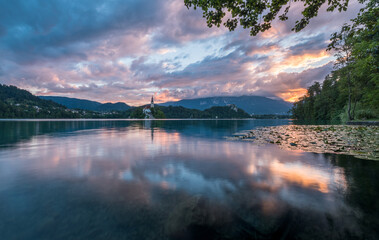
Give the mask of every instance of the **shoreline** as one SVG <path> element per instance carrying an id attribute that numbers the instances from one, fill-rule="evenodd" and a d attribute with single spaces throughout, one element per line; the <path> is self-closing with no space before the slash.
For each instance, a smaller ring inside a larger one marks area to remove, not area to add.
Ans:
<path id="1" fill-rule="evenodd" d="M 367 126 L 379 126 L 379 121 L 349 121 L 345 123 L 347 124 L 345 125 L 352 125 Z"/>
<path id="2" fill-rule="evenodd" d="M 214 118 L 206 118 L 202 119 L 202 118 L 181 118 L 159 119 L 146 119 L 140 118 L 142 119 L 116 118 L 103 118 L 105 119 L 97 118 L 60 118 L 62 119 L 54 118 L 50 119 L 44 118 L 39 119 L 35 118 L 17 118 L 12 119 L 8 118 L 2 119 L 0 117 L 0 121 L 179 121 L 181 120 L 186 121 L 190 121 L 194 120 L 197 121 L 201 120 L 212 121 L 210 120 L 219 121 L 240 120 L 278 120 L 282 121 L 284 120 L 288 121 L 292 121 L 292 119 L 265 119 L 243 118 L 220 118 L 216 119 Z"/>
<path id="3" fill-rule="evenodd" d="M 249 141 L 257 145 L 276 144 L 280 149 L 293 150 L 300 150 L 305 152 L 328 153 L 352 155 L 358 158 L 373 160 L 379 160 L 379 126 L 344 125 L 285 125 L 281 126 L 262 127 L 241 133 L 229 138 L 232 140 L 240 140 Z"/>

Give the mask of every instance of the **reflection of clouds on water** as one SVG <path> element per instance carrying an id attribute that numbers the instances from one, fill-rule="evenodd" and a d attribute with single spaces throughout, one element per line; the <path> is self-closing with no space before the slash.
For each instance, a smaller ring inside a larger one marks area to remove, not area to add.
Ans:
<path id="1" fill-rule="evenodd" d="M 321 209 L 323 204 L 330 206 L 328 202 L 336 189 L 347 186 L 340 184 L 345 182 L 343 174 L 324 159 L 308 153 L 287 152 L 273 147 L 258 147 L 245 143 L 183 136 L 178 132 L 167 132 L 160 128 L 154 129 L 154 141 L 151 141 L 152 128 L 132 128 L 125 131 L 119 131 L 115 129 L 103 129 L 89 130 L 83 135 L 79 133 L 65 138 L 57 138 L 46 136 L 39 136 L 26 143 L 21 143 L 17 152 L 20 159 L 27 160 L 31 171 L 35 171 L 41 174 L 56 174 L 61 177 L 96 178 L 100 179 L 107 178 L 132 182 L 137 181 L 147 184 L 153 184 L 165 188 L 185 191 L 191 194 L 202 194 L 210 197 L 225 198 L 246 191 L 256 192 L 255 201 L 261 201 L 265 210 L 275 202 L 280 201 L 300 207 L 302 202 L 307 203 L 306 207 L 313 203 Z"/>
<path id="2" fill-rule="evenodd" d="M 319 191 L 323 193 L 329 193 L 329 184 L 331 184 L 331 174 L 316 168 L 302 164 L 298 162 L 294 163 L 282 163 L 277 160 L 271 162 L 269 168 L 272 175 L 279 177 L 278 181 L 282 181 L 283 178 L 288 182 L 292 184 L 301 186 L 305 188 L 313 189 Z"/>
<path id="3" fill-rule="evenodd" d="M 329 224 L 324 216 L 329 216 L 334 221 L 338 221 L 341 229 L 355 227 L 358 215 L 362 213 L 349 203 L 345 194 L 349 194 L 357 176 L 351 176 L 351 171 L 358 168 L 347 170 L 336 163 L 335 156 L 281 150 L 274 146 L 256 146 L 246 142 L 228 141 L 217 137 L 213 138 L 197 137 L 196 125 L 192 126 L 193 135 L 177 129 L 177 125 L 168 125 L 164 127 L 144 125 L 140 123 L 118 128 L 114 127 L 87 129 L 76 131 L 33 136 L 29 141 L 21 141 L 8 148 L 0 149 L 0 192 L 10 191 L 9 198 L 5 193 L 0 198 L 0 203 L 6 203 L 16 209 L 20 206 L 33 206 L 34 201 L 55 201 L 55 194 L 63 194 L 55 192 L 57 181 L 61 191 L 69 188 L 69 194 L 61 197 L 63 207 L 68 204 L 65 199 L 77 198 L 81 201 L 90 201 L 86 197 L 111 204 L 117 213 L 122 208 L 134 209 L 147 208 L 151 211 L 162 211 L 168 213 L 176 207 L 192 197 L 196 199 L 205 198 L 210 201 L 211 207 L 215 204 L 222 207 L 226 212 L 231 211 L 244 221 L 256 227 L 280 225 L 283 219 L 297 211 L 308 219 L 307 224 L 318 222 Z M 24 188 L 33 190 L 33 201 L 23 196 L 21 201 L 14 201 L 15 196 L 12 188 Z M 40 183 L 54 190 L 34 190 L 33 186 L 39 189 Z M 361 167 L 362 172 L 370 171 L 363 163 Z M 215 210 L 197 209 L 206 212 Z"/>
<path id="4" fill-rule="evenodd" d="M 225 191 L 234 191 L 235 189 L 233 185 L 227 180 L 223 179 L 213 179 L 211 180 L 207 179 L 202 175 L 189 169 L 181 164 L 168 164 L 162 167 L 161 171 L 155 171 L 151 169 L 146 169 L 144 173 L 144 177 L 151 183 L 161 185 L 163 188 L 175 190 L 184 190 L 190 194 L 199 194 L 210 197 L 216 197 L 220 198 L 225 197 Z"/>

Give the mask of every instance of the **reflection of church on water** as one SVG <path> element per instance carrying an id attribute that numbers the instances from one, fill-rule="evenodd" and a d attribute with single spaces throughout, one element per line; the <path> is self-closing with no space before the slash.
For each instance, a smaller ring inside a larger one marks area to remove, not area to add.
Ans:
<path id="1" fill-rule="evenodd" d="M 152 95 L 150 105 L 146 105 L 143 110 L 143 112 L 145 115 L 145 120 L 143 123 L 143 127 L 146 129 L 150 129 L 151 131 L 151 140 L 153 143 L 154 137 L 154 128 L 152 119 L 155 119 L 152 113 L 152 112 L 154 108 L 154 99 Z"/>
<path id="2" fill-rule="evenodd" d="M 152 120 L 144 120 L 143 123 L 143 128 L 147 130 L 148 129 L 152 130 L 151 131 L 151 140 L 153 143 L 154 137 L 154 128 L 153 124 L 154 125 Z"/>

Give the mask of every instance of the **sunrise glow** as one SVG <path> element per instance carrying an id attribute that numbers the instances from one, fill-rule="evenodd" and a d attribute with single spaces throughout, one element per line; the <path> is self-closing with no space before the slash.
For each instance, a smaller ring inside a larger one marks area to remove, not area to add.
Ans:
<path id="1" fill-rule="evenodd" d="M 1 14 L 0 21 L 9 24 L 0 29 L 0 49 L 3 56 L 0 60 L 0 82 L 4 84 L 12 84 L 38 95 L 61 96 L 80 98 L 103 102 L 124 102 L 131 105 L 145 104 L 154 94 L 157 102 L 161 102 L 204 97 L 254 95 L 271 97 L 276 96 L 288 101 L 293 102 L 304 93 L 306 88 L 316 81 L 322 82 L 325 77 L 333 68 L 334 55 L 325 51 L 330 35 L 355 15 L 357 10 L 352 7 L 346 13 L 329 15 L 323 11 L 319 13 L 318 21 L 334 22 L 328 28 L 313 22 L 303 31 L 296 33 L 290 31 L 291 21 L 281 22 L 274 22 L 271 29 L 252 38 L 245 29 L 239 28 L 231 32 L 224 28 L 208 28 L 200 11 L 193 11 L 186 8 L 181 0 L 142 0 L 129 5 L 119 1 L 99 3 L 78 4 L 74 1 L 61 6 L 50 5 L 42 8 L 37 3 L 21 4 L 17 6 L 20 12 L 38 10 L 38 17 L 31 23 L 26 14 Z M 77 19 L 75 26 L 70 23 L 72 19 Z M 103 16 L 95 21 L 92 16 Z"/>
<path id="2" fill-rule="evenodd" d="M 279 94 L 279 98 L 280 97 L 286 101 L 290 102 L 294 102 L 298 101 L 300 97 L 304 96 L 307 92 L 307 89 L 303 88 L 300 88 L 296 89 L 290 89 L 286 92 L 282 93 Z"/>

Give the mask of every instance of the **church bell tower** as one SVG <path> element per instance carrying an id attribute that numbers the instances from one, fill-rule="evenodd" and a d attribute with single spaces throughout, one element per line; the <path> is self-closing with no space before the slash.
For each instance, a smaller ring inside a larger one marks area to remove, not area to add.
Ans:
<path id="1" fill-rule="evenodd" d="M 152 95 L 151 102 L 151 108 L 154 108 L 154 102 L 153 97 Z"/>

